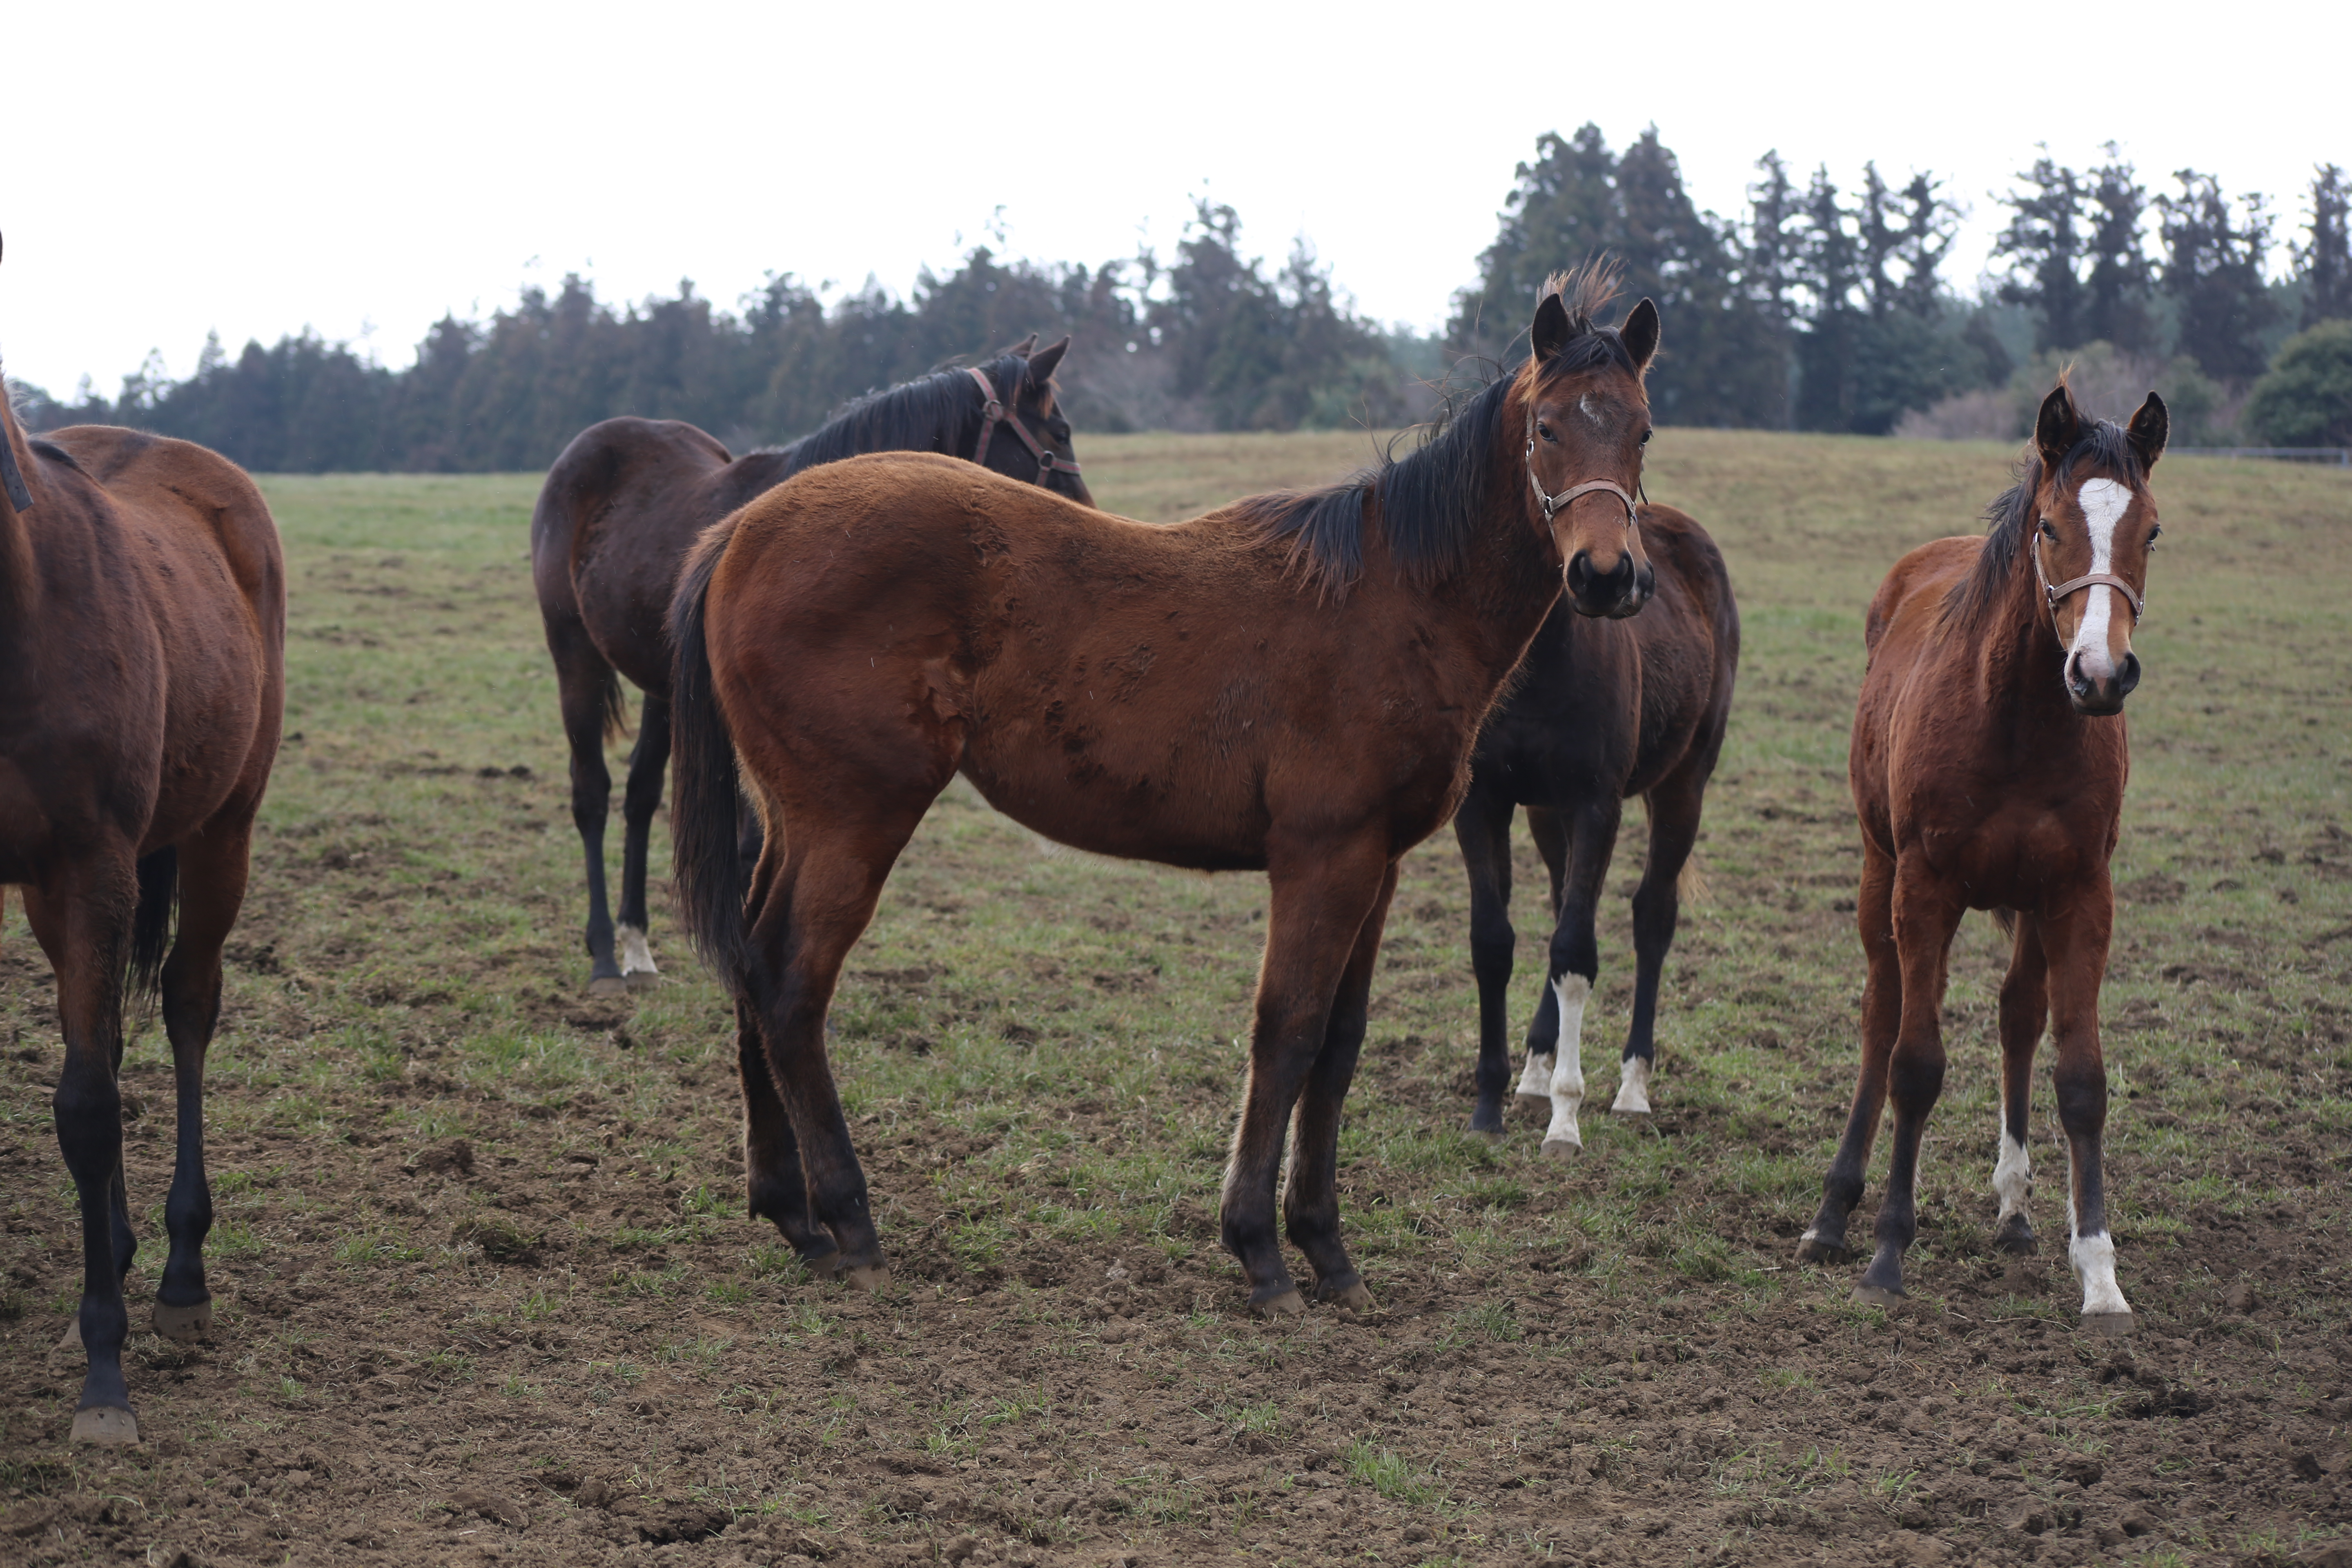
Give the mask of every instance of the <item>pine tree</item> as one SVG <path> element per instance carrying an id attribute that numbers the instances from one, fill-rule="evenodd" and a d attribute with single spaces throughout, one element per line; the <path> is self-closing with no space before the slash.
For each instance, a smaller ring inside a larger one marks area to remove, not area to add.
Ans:
<path id="1" fill-rule="evenodd" d="M 2311 185 L 2312 216 L 2307 229 L 2309 240 L 2291 247 L 2304 289 L 2302 325 L 2305 330 L 2327 320 L 2352 320 L 2352 237 L 2347 232 L 2347 193 L 2343 168 L 2331 163 L 2318 166 Z"/>
<path id="2" fill-rule="evenodd" d="M 2263 277 L 2273 220 L 2259 195 L 2243 197 L 2242 219 L 2234 216 L 2214 176 L 2185 169 L 2175 174 L 2183 189 L 2179 196 L 2159 195 L 2156 200 L 2166 254 L 2160 279 L 2179 314 L 2175 352 L 2191 356 L 2207 374 L 2224 380 L 2245 380 L 2259 375 L 2266 366 L 2262 338 L 2279 312 Z"/>
<path id="3" fill-rule="evenodd" d="M 2091 222 L 2089 274 L 2084 301 L 2083 331 L 2086 341 L 2105 341 L 2128 353 L 2146 353 L 2156 349 L 2156 334 L 2148 307 L 2153 279 L 2143 239 L 2147 197 L 2131 164 L 2121 158 L 2116 143 L 2105 144 L 2107 162 L 2091 173 L 2088 213 Z"/>
<path id="4" fill-rule="evenodd" d="M 2012 276 L 2000 288 L 2001 299 L 2036 310 L 2036 347 L 2041 350 L 2074 348 L 2085 341 L 2083 331 L 2084 290 L 2079 275 L 2083 194 L 2077 172 L 2060 165 L 2045 155 L 2017 177 L 2032 187 L 2028 191 L 2012 190 L 2004 200 L 2013 212 L 2011 223 L 1995 242 L 1993 255 L 2013 259 Z"/>

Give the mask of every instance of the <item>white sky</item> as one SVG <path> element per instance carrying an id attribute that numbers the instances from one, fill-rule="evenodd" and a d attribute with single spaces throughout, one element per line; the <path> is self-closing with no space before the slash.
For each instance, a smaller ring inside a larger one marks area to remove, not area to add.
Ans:
<path id="1" fill-rule="evenodd" d="M 701 5 L 144 5 L 12 6 L 5 33 L 11 176 L 0 203 L 0 345 L 10 374 L 64 395 L 86 372 L 107 392 L 152 348 L 184 376 L 211 329 L 231 348 L 309 326 L 401 366 L 441 312 L 483 313 L 577 268 L 610 300 L 674 290 L 682 276 L 730 304 L 772 269 L 853 287 L 870 273 L 903 291 L 922 264 L 950 268 L 1002 204 L 1014 252 L 1094 263 L 1150 240 L 1167 255 L 1198 191 L 1238 207 L 1247 247 L 1276 258 L 1303 232 L 1368 312 L 1425 330 L 1444 318 L 1537 135 L 1596 120 L 1617 148 L 1654 121 L 1701 205 L 1740 211 L 1755 157 L 1776 146 L 1801 175 L 1823 161 L 1848 184 L 1869 157 L 1892 177 L 1933 169 L 1975 213 L 1948 274 L 1969 284 L 1999 218 L 1993 195 L 2043 142 L 2077 165 L 2116 139 L 2155 191 L 2183 163 L 2274 196 L 2292 231 L 2313 162 L 2352 163 L 2343 70 L 2352 9 L 2293 4 L 2219 17 L 2207 6 L 1621 5 L 1595 14 L 1620 37 L 1594 38 L 1573 5 L 1223 4 Z"/>

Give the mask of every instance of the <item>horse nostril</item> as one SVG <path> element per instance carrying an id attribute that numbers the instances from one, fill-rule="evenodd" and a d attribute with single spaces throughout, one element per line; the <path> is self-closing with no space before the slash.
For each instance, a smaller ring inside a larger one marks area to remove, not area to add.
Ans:
<path id="1" fill-rule="evenodd" d="M 2127 652 L 2125 658 L 2122 669 L 2116 682 L 2118 697 L 2127 696 L 2135 689 L 2139 681 L 2141 674 L 2141 665 L 2136 655 Z"/>
<path id="2" fill-rule="evenodd" d="M 1592 579 L 1589 552 L 1580 551 L 1572 558 L 1568 566 L 1565 580 L 1568 591 L 1572 596 L 1580 600 L 1587 596 Z"/>
<path id="3" fill-rule="evenodd" d="M 1631 555 L 1621 555 L 1618 567 L 1611 574 L 1611 584 L 1618 599 L 1622 600 L 1630 596 L 1635 592 L 1637 584 L 1637 572 Z"/>

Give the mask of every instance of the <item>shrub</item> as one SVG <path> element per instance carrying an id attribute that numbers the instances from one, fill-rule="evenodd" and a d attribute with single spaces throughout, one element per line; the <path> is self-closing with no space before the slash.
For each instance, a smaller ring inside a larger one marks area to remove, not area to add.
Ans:
<path id="1" fill-rule="evenodd" d="M 2352 446 L 2352 320 L 2325 321 L 2288 340 L 2278 352 L 2268 373 L 2256 383 L 2245 410 L 2244 422 L 2265 441 L 2279 446 Z"/>

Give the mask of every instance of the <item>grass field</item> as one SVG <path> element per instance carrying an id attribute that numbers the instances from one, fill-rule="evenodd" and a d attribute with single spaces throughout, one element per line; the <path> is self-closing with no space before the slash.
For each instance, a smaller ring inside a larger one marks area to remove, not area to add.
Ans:
<path id="1" fill-rule="evenodd" d="M 1977 920 L 1958 938 L 1947 1016 L 1954 1065 L 1927 1145 L 1906 1312 L 1852 1306 L 1849 1275 L 1792 1263 L 1850 1090 L 1861 967 L 1850 916 L 1858 857 L 1843 769 L 1864 603 L 1902 550 L 1971 521 L 2006 478 L 2001 448 L 1673 430 L 1656 441 L 1648 492 L 1698 515 L 1725 548 L 1746 625 L 1740 688 L 1698 855 L 1710 891 L 1686 913 L 1667 973 L 1654 1119 L 1589 1117 L 1580 1163 L 1541 1161 L 1542 1106 L 1521 1100 L 1500 1143 L 1465 1133 L 1475 1032 L 1464 879 L 1446 833 L 1407 861 L 1341 1151 L 1344 1223 L 1379 1310 L 1255 1324 L 1213 1223 L 1265 907 L 1262 878 L 1207 879 L 1058 853 L 953 785 L 903 859 L 835 1008 L 834 1053 L 898 1282 L 878 1300 L 814 1284 L 740 1206 L 731 1017 L 656 898 L 662 987 L 615 1004 L 587 999 L 577 847 L 525 551 L 535 476 L 267 479 L 292 571 L 289 714 L 211 1072 L 215 1337 L 190 1350 L 137 1333 L 128 1363 L 146 1445 L 121 1454 L 67 1449 L 79 1359 L 53 1349 L 79 1288 L 78 1237 L 47 1104 L 59 1056 L 47 967 L 12 909 L 0 955 L 0 1562 L 1002 1562 L 1359 1561 L 2280 1563 L 2352 1531 L 2352 475 L 2186 458 L 2156 471 L 2167 532 L 2150 587 L 2106 1017 L 2111 1215 L 2141 1334 L 2126 1343 L 2082 1339 L 2061 1248 L 2021 1265 L 1990 1252 L 1998 940 Z M 1169 520 L 1254 489 L 1336 477 L 1368 453 L 1362 436 L 1085 439 L 1081 455 L 1105 507 Z M 171 1144 L 169 1060 L 152 1027 L 126 1063 L 128 1165 L 144 1243 L 133 1290 L 152 1291 Z M 1637 813 L 1613 873 L 1586 1060 L 1605 1106 L 1629 996 Z M 2045 1055 L 2037 1105 L 2038 1229 L 2064 1235 Z M 1523 844 L 1517 1017 L 1534 1005 L 1540 873 Z"/>

